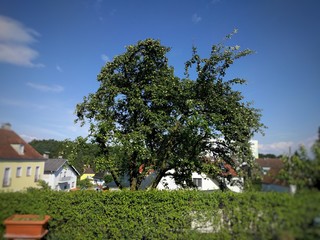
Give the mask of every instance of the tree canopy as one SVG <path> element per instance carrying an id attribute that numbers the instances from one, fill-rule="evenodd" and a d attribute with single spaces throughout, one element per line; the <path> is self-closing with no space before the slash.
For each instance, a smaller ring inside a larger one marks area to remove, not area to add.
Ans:
<path id="1" fill-rule="evenodd" d="M 160 41 L 152 39 L 147 39 L 126 47 L 126 52 L 116 57 L 105 65 L 98 76 L 100 85 L 97 91 L 88 95 L 76 106 L 77 121 L 90 124 L 90 136 L 93 141 L 99 144 L 101 152 L 100 158 L 95 162 L 101 169 L 110 171 L 116 183 L 121 188 L 119 177 L 125 174 L 129 175 L 131 190 L 138 190 L 142 181 L 152 170 L 157 174 L 151 187 L 155 188 L 161 179 L 170 169 L 174 169 L 173 177 L 177 183 L 188 186 L 192 185 L 191 176 L 192 171 L 200 172 L 205 171 L 215 176 L 220 170 L 218 165 L 209 164 L 208 156 L 215 159 L 222 159 L 234 166 L 240 165 L 244 161 L 250 162 L 252 158 L 249 141 L 255 132 L 259 131 L 264 127 L 260 122 L 260 112 L 245 101 L 241 93 L 233 89 L 234 85 L 246 83 L 241 79 L 225 80 L 226 70 L 232 65 L 235 60 L 252 53 L 249 49 L 240 51 L 238 46 L 228 47 L 221 44 L 213 45 L 209 58 L 201 58 L 194 46 L 191 59 L 185 63 L 186 77 L 182 79 L 174 75 L 174 68 L 168 65 L 167 54 L 171 49 L 161 45 Z M 196 69 L 196 79 L 189 79 L 188 71 L 194 65 Z"/>
<path id="2" fill-rule="evenodd" d="M 79 137 L 74 140 L 66 139 L 62 141 L 55 140 L 51 139 L 45 140 L 47 139 L 39 140 L 32 140 L 29 144 L 34 148 L 41 154 L 47 154 L 49 158 L 59 158 L 61 157 L 67 159 L 81 174 L 83 171 L 84 165 L 90 165 L 95 170 L 95 159 L 99 154 L 99 149 L 97 144 L 88 143 L 86 138 Z"/>
<path id="3" fill-rule="evenodd" d="M 292 156 L 284 156 L 282 159 L 284 164 L 284 168 L 280 171 L 279 175 L 279 179 L 284 180 L 289 184 L 296 185 L 298 189 L 309 188 L 315 188 L 320 190 L 320 127 L 319 130 L 319 137 L 314 143 L 311 148 L 312 158 L 306 149 L 302 144 L 299 148 Z"/>

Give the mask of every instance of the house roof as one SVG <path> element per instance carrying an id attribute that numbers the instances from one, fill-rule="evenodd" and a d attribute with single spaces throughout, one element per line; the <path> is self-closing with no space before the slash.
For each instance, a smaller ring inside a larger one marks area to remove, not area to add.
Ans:
<path id="1" fill-rule="evenodd" d="M 231 177 L 236 177 L 237 175 L 236 171 L 234 170 L 230 164 L 225 163 L 224 165 L 223 163 L 223 172 L 220 174 L 225 177 L 229 175 L 233 176 Z"/>
<path id="2" fill-rule="evenodd" d="M 68 164 L 76 173 L 78 175 L 80 175 L 78 171 L 71 165 L 70 165 L 66 159 L 47 159 L 45 162 L 44 172 L 55 172 L 59 170 L 64 164 Z"/>
<path id="3" fill-rule="evenodd" d="M 91 167 L 89 166 L 90 167 L 85 167 L 83 173 L 84 174 L 95 174 L 95 173 Z"/>
<path id="4" fill-rule="evenodd" d="M 284 165 L 282 160 L 278 158 L 258 158 L 260 159 L 256 159 L 256 162 L 260 168 L 269 168 L 268 172 L 264 175 L 263 174 L 262 183 L 268 184 L 283 185 L 284 185 L 284 182 L 278 179 L 277 176 Z"/>
<path id="5" fill-rule="evenodd" d="M 0 129 L 0 159 L 5 160 L 44 160 L 43 156 L 39 153 L 30 145 L 26 142 L 17 134 L 9 127 L 4 127 L 3 125 Z M 22 148 L 22 154 L 18 154 L 20 153 L 14 149 L 13 145 L 20 145 Z"/>
<path id="6" fill-rule="evenodd" d="M 93 177 L 93 179 L 104 179 L 105 175 L 109 174 L 107 173 L 109 172 L 100 172 L 96 173 Z"/>
<path id="7" fill-rule="evenodd" d="M 44 172 L 45 171 L 50 172 L 54 172 L 61 168 L 67 161 L 66 159 L 47 159 L 45 162 Z"/>
<path id="8" fill-rule="evenodd" d="M 283 167 L 283 163 L 281 159 L 277 158 L 259 158 L 257 159 L 256 160 L 256 161 L 260 167 L 269 167 L 275 169 L 282 169 Z"/>

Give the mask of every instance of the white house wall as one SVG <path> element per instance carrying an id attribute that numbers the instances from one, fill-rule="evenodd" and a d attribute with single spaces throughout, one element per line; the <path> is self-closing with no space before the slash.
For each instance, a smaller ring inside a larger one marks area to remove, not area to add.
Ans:
<path id="1" fill-rule="evenodd" d="M 192 179 L 197 178 L 203 179 L 202 180 L 202 187 L 198 187 L 199 190 L 217 190 L 219 189 L 219 185 L 217 181 L 213 180 L 207 176 L 207 175 L 203 173 L 199 174 L 195 172 L 193 172 L 192 175 Z"/>
<path id="2" fill-rule="evenodd" d="M 198 187 L 199 190 L 208 191 L 220 190 L 219 189 L 219 183 L 215 180 L 212 179 L 205 174 L 203 173 L 200 174 L 196 172 L 192 172 L 192 179 L 201 179 L 201 187 Z M 172 176 L 166 176 L 162 178 L 157 187 L 158 190 L 175 190 L 182 189 L 182 187 L 181 186 L 176 184 L 175 181 Z M 230 182 L 226 180 L 226 182 L 227 188 L 232 191 L 235 192 L 239 193 L 243 191 L 243 178 L 233 177 Z M 171 173 L 171 175 L 174 171 L 175 170 L 171 170 L 166 173 Z"/>
<path id="3" fill-rule="evenodd" d="M 243 190 L 244 183 L 244 179 L 242 178 L 237 177 L 233 177 L 230 181 L 231 182 L 227 181 L 226 183 L 228 184 L 226 184 L 228 189 L 232 191 L 237 193 L 241 193 Z"/>
<path id="4" fill-rule="evenodd" d="M 174 190 L 181 189 L 181 186 L 177 185 L 175 182 L 175 181 L 172 176 L 166 176 L 162 178 L 159 183 L 157 187 L 157 189 L 162 190 Z M 171 175 L 174 171 L 175 170 L 171 170 L 166 172 L 168 173 L 166 174 L 171 173 Z"/>
<path id="5" fill-rule="evenodd" d="M 193 173 L 192 174 L 192 178 L 196 178 L 201 179 L 202 183 L 202 187 L 197 188 L 200 190 L 218 190 L 219 188 L 219 184 L 214 180 L 213 180 L 205 175 L 207 174 L 199 174 L 195 172 Z M 162 190 L 175 190 L 183 188 L 181 186 L 176 184 L 175 181 L 172 176 L 166 176 L 162 178 L 157 187 L 157 189 Z M 171 170 L 166 173 L 173 173 L 173 170 Z"/>
<path id="6" fill-rule="evenodd" d="M 55 185 L 55 178 L 54 174 L 43 174 L 41 178 L 43 180 L 46 182 L 47 182 L 51 189 L 54 189 Z"/>
<path id="7" fill-rule="evenodd" d="M 66 166 L 66 167 L 63 166 L 55 172 L 51 174 L 44 174 L 43 178 L 49 185 L 53 190 L 60 190 L 67 191 L 71 189 L 76 188 L 77 178 L 77 176 L 71 168 L 70 166 Z"/>

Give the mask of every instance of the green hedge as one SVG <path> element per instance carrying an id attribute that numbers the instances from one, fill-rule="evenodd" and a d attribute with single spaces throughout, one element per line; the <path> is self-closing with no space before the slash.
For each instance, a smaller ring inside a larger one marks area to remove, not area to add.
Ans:
<path id="1" fill-rule="evenodd" d="M 25 214 L 30 213 L 51 215 L 52 219 L 49 223 L 49 233 L 46 239 L 294 239 L 320 239 L 319 227 L 313 226 L 312 222 L 315 217 L 320 216 L 320 192 L 309 192 L 293 196 L 281 193 L 264 193 L 258 192 L 237 194 L 229 192 L 218 192 L 208 193 L 197 191 L 139 191 L 103 192 L 89 191 L 61 192 L 34 190 L 29 192 L 0 193 L 0 217 L 1 223 L 6 218 L 15 213 Z M 1 225 L 0 234 L 3 235 L 5 226 Z"/>

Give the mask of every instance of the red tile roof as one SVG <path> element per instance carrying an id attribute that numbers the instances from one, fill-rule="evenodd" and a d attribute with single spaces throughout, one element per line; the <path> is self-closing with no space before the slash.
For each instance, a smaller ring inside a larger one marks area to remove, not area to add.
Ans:
<path id="1" fill-rule="evenodd" d="M 257 164 L 261 167 L 259 168 L 270 168 L 266 175 L 263 175 L 262 183 L 269 184 L 284 185 L 285 183 L 277 178 L 277 176 L 284 165 L 282 160 L 278 158 L 258 158 L 260 159 L 256 159 Z"/>
<path id="2" fill-rule="evenodd" d="M 33 147 L 26 142 L 18 135 L 13 131 L 10 129 L 0 128 L 0 159 L 3 160 L 24 160 L 22 159 L 31 160 L 35 160 L 39 159 L 40 160 L 44 159 L 41 154 L 36 151 Z M 20 144 L 24 146 L 24 152 L 23 154 L 19 154 L 11 145 L 12 144 Z"/>
<path id="3" fill-rule="evenodd" d="M 91 167 L 85 167 L 83 171 L 83 174 L 95 174 L 95 173 Z"/>
<path id="4" fill-rule="evenodd" d="M 237 176 L 237 172 L 234 170 L 230 164 L 225 163 L 224 166 L 225 170 L 226 171 L 221 173 L 222 176 L 226 176 L 231 175 L 232 177 L 236 177 Z"/>

